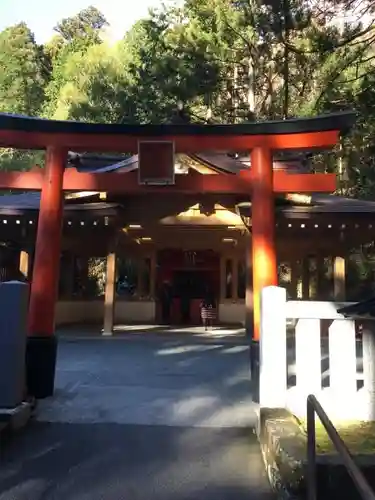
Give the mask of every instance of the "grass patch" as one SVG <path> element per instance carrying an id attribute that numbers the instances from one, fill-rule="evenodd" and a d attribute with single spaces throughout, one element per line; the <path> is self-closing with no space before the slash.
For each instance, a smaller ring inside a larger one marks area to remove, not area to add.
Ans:
<path id="1" fill-rule="evenodd" d="M 333 422 L 340 436 L 352 454 L 375 454 L 375 421 L 368 422 L 360 421 L 349 421 L 345 422 Z M 323 426 L 317 418 L 316 423 L 316 438 L 317 452 L 320 454 L 335 454 L 336 450 L 328 436 Z M 300 425 L 306 434 L 306 421 L 300 421 Z"/>

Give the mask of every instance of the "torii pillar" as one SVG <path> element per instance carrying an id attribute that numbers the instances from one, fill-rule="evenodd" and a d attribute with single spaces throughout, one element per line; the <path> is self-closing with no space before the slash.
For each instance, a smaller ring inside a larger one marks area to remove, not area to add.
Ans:
<path id="1" fill-rule="evenodd" d="M 270 150 L 264 147 L 258 147 L 253 149 L 251 156 L 251 167 L 253 187 L 252 188 L 252 233 L 253 285 L 254 317 L 254 328 L 253 337 L 254 341 L 258 342 L 260 337 L 260 292 L 264 287 L 278 284 L 276 247 L 275 236 L 275 215 L 274 200 L 273 177 L 273 163 L 272 154 Z"/>
<path id="2" fill-rule="evenodd" d="M 275 233 L 274 193 L 273 180 L 273 161 L 270 149 L 263 147 L 255 147 L 251 153 L 252 193 L 252 250 L 253 272 L 253 334 L 251 350 L 251 368 L 254 400 L 258 400 L 259 360 L 260 320 L 260 293 L 265 286 L 277 285 L 278 281 Z"/>
<path id="3" fill-rule="evenodd" d="M 55 305 L 57 300 L 60 265 L 61 243 L 63 212 L 63 179 L 67 153 L 65 149 L 50 147 L 47 149 L 43 183 L 42 188 L 36 240 L 33 278 L 31 288 L 28 323 L 28 340 L 26 357 L 27 373 L 27 389 L 29 394 L 38 398 L 44 398 L 53 395 L 55 370 L 57 351 L 57 341 L 55 335 Z"/>

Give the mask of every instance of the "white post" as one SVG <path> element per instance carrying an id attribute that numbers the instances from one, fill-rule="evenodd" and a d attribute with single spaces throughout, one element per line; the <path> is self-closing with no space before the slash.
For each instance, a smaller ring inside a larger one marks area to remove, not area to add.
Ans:
<path id="1" fill-rule="evenodd" d="M 368 321 L 364 324 L 363 333 L 363 365 L 364 385 L 366 400 L 366 415 L 363 417 L 369 420 L 375 420 L 375 323 L 372 321 Z"/>
<path id="2" fill-rule="evenodd" d="M 329 342 L 330 388 L 334 397 L 338 397 L 341 400 L 345 400 L 350 401 L 354 396 L 357 390 L 357 385 L 356 374 L 357 370 L 356 363 L 356 348 L 355 325 L 354 320 L 346 319 L 332 321 L 333 322 L 329 328 Z"/>
<path id="3" fill-rule="evenodd" d="M 286 340 L 286 318 L 285 314 L 286 296 L 286 289 L 279 287 L 272 286 L 263 288 L 261 295 L 260 334 L 260 365 L 259 388 L 259 401 L 261 406 L 270 408 L 285 407 L 286 402 L 287 384 L 287 363 Z"/>
<path id="4" fill-rule="evenodd" d="M 298 393 L 305 397 L 311 394 L 317 394 L 321 389 L 321 342 L 320 319 L 299 319 L 295 329 L 296 357 L 296 380 Z"/>

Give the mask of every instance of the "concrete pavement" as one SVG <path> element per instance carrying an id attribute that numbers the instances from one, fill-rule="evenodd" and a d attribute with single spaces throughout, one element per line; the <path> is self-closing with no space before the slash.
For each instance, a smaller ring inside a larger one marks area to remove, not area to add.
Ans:
<path id="1" fill-rule="evenodd" d="M 0 466 L 0 500 L 148 500 L 239 499 L 272 498 L 252 428 L 255 416 L 250 392 L 248 347 L 244 341 L 209 341 L 180 337 L 137 338 L 132 336 L 119 339 L 64 340 L 60 341 L 55 398 L 40 403 L 37 422 L 3 450 Z"/>

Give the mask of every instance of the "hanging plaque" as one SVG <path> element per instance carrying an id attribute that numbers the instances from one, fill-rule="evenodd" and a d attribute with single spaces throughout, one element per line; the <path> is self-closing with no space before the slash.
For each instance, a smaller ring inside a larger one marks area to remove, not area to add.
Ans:
<path id="1" fill-rule="evenodd" d="M 138 146 L 138 158 L 139 166 L 138 170 L 139 180 L 139 184 L 144 185 L 171 185 L 175 183 L 175 160 L 174 141 L 139 141 Z"/>

